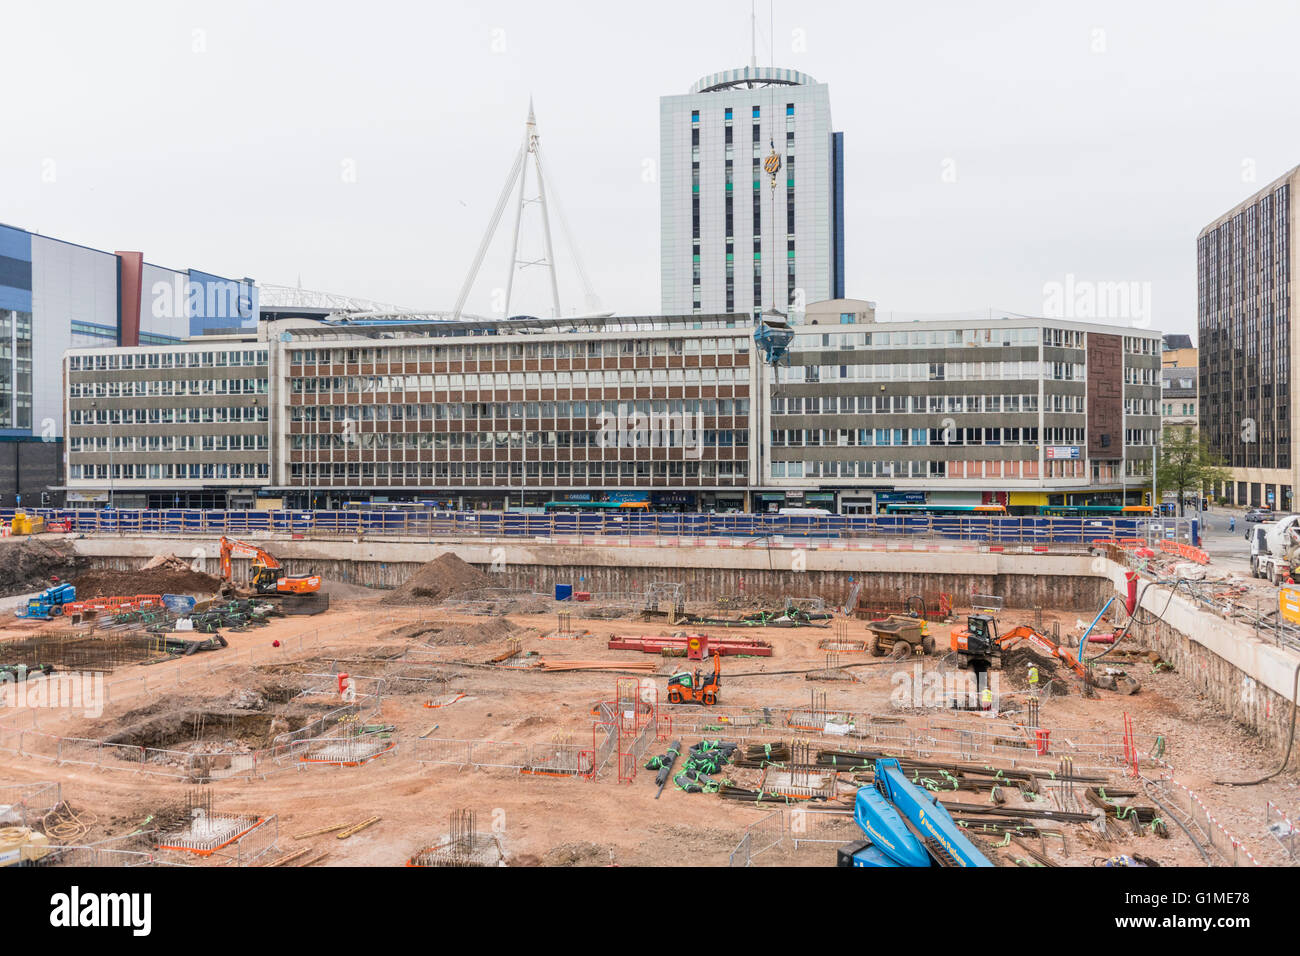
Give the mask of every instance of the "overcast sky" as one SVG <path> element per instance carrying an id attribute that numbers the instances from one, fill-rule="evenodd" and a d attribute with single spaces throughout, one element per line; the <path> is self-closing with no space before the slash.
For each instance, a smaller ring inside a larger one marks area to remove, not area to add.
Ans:
<path id="1" fill-rule="evenodd" d="M 451 308 L 509 168 L 532 94 L 551 178 L 602 306 L 628 315 L 659 311 L 658 183 L 658 96 L 685 91 L 705 73 L 744 66 L 750 53 L 749 0 L 425 3 L 373 2 L 5 2 L 0 11 L 0 59 L 6 79 L 0 106 L 0 221 L 107 250 L 142 250 L 150 262 L 433 309 Z M 1150 283 L 1152 327 L 1194 333 L 1196 321 L 1195 236 L 1201 227 L 1300 161 L 1300 79 L 1297 68 L 1300 6 L 1294 2 L 852 2 L 759 0 L 759 61 L 807 72 L 830 87 L 833 124 L 846 135 L 847 294 L 876 301 L 884 315 L 1005 311 L 1042 315 L 1047 283 L 1067 281 Z M 508 221 L 466 307 L 486 314 L 506 272 Z M 510 311 L 548 314 L 543 277 L 536 268 L 522 280 Z M 561 298 L 566 312 L 583 306 L 568 248 L 560 244 Z M 537 224 L 524 220 L 525 254 L 541 248 Z"/>

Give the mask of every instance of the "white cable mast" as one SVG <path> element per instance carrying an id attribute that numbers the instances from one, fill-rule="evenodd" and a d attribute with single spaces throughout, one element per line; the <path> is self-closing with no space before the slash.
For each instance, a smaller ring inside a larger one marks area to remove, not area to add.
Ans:
<path id="1" fill-rule="evenodd" d="M 561 317 L 561 310 L 546 195 L 546 185 L 532 98 L 522 141 L 472 265 L 456 302 L 454 317 L 459 318 L 488 251 L 517 180 L 518 189 L 503 307 L 504 316 L 509 317 L 515 273 L 518 269 L 541 265 L 549 270 L 553 317 Z M 529 204 L 539 205 L 543 229 L 544 255 L 541 259 L 524 260 L 519 257 L 519 234 L 524 207 Z M 526 193 L 527 167 L 531 156 L 537 192 L 535 197 L 529 198 Z"/>

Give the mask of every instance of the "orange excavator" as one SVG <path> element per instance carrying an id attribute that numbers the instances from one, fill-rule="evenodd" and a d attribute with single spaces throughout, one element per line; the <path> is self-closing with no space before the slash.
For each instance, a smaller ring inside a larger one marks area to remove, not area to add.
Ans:
<path id="1" fill-rule="evenodd" d="M 220 558 L 221 578 L 224 584 L 232 586 L 231 557 L 251 557 L 251 583 L 255 592 L 259 595 L 315 595 L 321 590 L 321 579 L 319 575 L 287 575 L 283 573 L 283 567 L 276 557 L 261 547 L 223 536 L 220 540 Z"/>
<path id="2" fill-rule="evenodd" d="M 986 614 L 971 614 L 966 625 L 953 628 L 950 632 L 950 649 L 958 655 L 958 667 L 972 669 L 978 673 L 1001 667 L 1001 654 L 1023 641 L 1043 656 L 1062 661 L 1080 678 L 1086 678 L 1087 669 L 1072 650 L 1058 644 L 1049 637 L 1026 625 L 1019 626 L 1001 635 L 998 634 L 995 618 Z"/>

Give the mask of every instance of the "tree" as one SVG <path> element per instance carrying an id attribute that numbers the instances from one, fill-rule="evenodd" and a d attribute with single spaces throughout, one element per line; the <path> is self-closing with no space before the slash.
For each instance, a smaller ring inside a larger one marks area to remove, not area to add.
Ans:
<path id="1" fill-rule="evenodd" d="M 1180 517 L 1184 512 L 1184 496 L 1193 491 L 1203 495 L 1214 485 L 1229 480 L 1230 474 L 1222 460 L 1211 451 L 1206 440 L 1191 428 L 1172 427 L 1165 430 L 1162 436 L 1158 460 L 1158 491 L 1162 498 L 1165 492 L 1173 492 L 1178 502 Z"/>

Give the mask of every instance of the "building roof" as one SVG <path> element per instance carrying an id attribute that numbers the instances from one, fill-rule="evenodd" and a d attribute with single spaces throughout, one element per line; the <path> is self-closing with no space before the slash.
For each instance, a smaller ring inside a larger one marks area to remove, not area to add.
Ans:
<path id="1" fill-rule="evenodd" d="M 816 80 L 807 74 L 792 70 L 772 67 L 748 66 L 742 68 L 705 75 L 690 88 L 689 93 L 694 94 L 737 88 L 750 88 L 782 85 L 787 86 L 816 85 Z"/>
<path id="2" fill-rule="evenodd" d="M 1268 184 L 1264 186 L 1201 229 L 1196 238 L 1202 238 L 1256 203 L 1264 196 L 1274 192 L 1285 183 L 1293 179 L 1300 178 L 1300 166 L 1296 166 L 1284 173 Z"/>
<path id="3" fill-rule="evenodd" d="M 1191 349 L 1195 347 L 1190 336 L 1185 334 L 1163 334 L 1163 349 L 1167 351 L 1186 349 Z"/>
<path id="4" fill-rule="evenodd" d="M 1194 368 L 1166 368 L 1161 370 L 1162 376 L 1163 394 L 1173 396 L 1196 396 L 1198 388 L 1198 370 Z"/>

